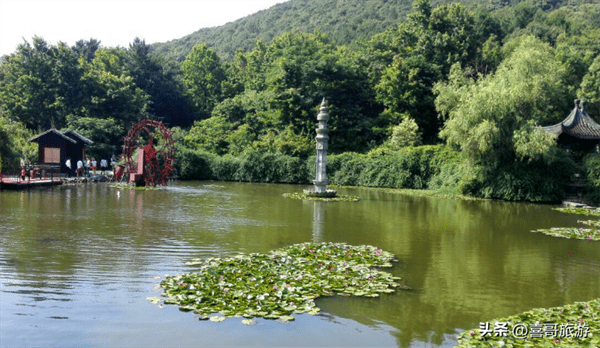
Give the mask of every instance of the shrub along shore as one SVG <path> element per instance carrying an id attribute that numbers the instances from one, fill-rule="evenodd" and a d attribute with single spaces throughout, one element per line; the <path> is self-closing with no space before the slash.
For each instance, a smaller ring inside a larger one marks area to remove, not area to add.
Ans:
<path id="1" fill-rule="evenodd" d="M 499 168 L 495 171 L 483 170 L 476 165 L 472 165 L 459 151 L 444 145 L 406 146 L 397 150 L 377 149 L 365 154 L 349 152 L 327 156 L 327 178 L 330 185 L 390 189 L 401 189 L 408 194 L 426 193 L 434 196 L 496 199 L 512 201 L 551 202 L 560 202 L 575 170 L 572 163 L 557 164 L 550 168 L 542 163 L 532 162 L 525 165 L 515 165 L 510 168 Z M 182 180 L 208 180 L 299 184 L 311 184 L 315 174 L 315 157 L 302 158 L 277 153 L 249 151 L 237 157 L 229 154 L 220 156 L 206 151 L 181 148 L 178 153 L 177 168 L 178 178 Z M 594 154 L 588 156 L 579 170 L 589 177 L 586 196 L 590 203 L 598 203 L 600 199 L 600 181 L 592 179 L 600 176 L 600 155 Z"/>

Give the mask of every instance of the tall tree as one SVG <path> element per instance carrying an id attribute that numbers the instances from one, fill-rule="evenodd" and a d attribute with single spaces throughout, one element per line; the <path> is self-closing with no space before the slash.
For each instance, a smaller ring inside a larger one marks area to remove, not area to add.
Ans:
<path id="1" fill-rule="evenodd" d="M 431 107 L 434 103 L 435 97 L 431 89 L 434 84 L 440 77 L 439 66 L 432 64 L 421 55 L 404 58 L 397 56 L 392 63 L 384 72 L 379 83 L 375 87 L 377 94 L 377 100 L 385 106 L 386 110 L 382 115 L 392 124 L 396 124 L 402 120 L 402 114 L 406 114 L 416 121 L 420 129 L 425 131 L 424 136 L 428 143 L 436 142 L 437 131 L 439 127 L 437 112 Z"/>
<path id="2" fill-rule="evenodd" d="M 443 114 L 448 116 L 440 136 L 447 140 L 449 144 L 460 146 L 463 151 L 476 161 L 485 162 L 495 165 L 503 161 L 512 161 L 516 158 L 521 159 L 533 159 L 545 156 L 553 142 L 547 142 L 534 127 L 536 123 L 545 124 L 563 118 L 569 107 L 565 100 L 572 100 L 564 83 L 565 70 L 555 58 L 553 50 L 550 46 L 532 37 L 523 37 L 518 39 L 518 46 L 500 66 L 497 72 L 475 83 L 464 86 L 448 83 L 441 83 L 435 86 L 439 95 L 438 110 Z M 536 145 L 532 142 L 544 140 Z"/>
<path id="3" fill-rule="evenodd" d="M 600 120 L 600 55 L 598 55 L 589 68 L 587 73 L 584 77 L 579 90 L 579 96 L 584 100 L 588 101 L 588 114 L 595 117 L 597 121 Z"/>
<path id="4" fill-rule="evenodd" d="M 222 100 L 221 85 L 225 78 L 225 72 L 215 51 L 204 44 L 200 44 L 194 47 L 181 66 L 183 73 L 183 79 L 189 91 L 192 102 L 198 111 L 200 118 L 208 118 L 216 104 Z"/>
<path id="5" fill-rule="evenodd" d="M 148 112 L 154 115 L 162 118 L 168 123 L 175 126 L 190 126 L 193 120 L 193 116 L 189 101 L 185 94 L 185 89 L 180 78 L 181 73 L 179 66 L 151 54 L 150 50 L 150 46 L 146 45 L 145 40 L 136 37 L 131 45 L 125 56 L 125 65 L 137 85 L 150 96 L 150 106 Z"/>
<path id="6" fill-rule="evenodd" d="M 72 50 L 78 54 L 78 55 L 83 57 L 86 61 L 91 62 L 94 58 L 95 53 L 100 47 L 101 42 L 93 38 L 89 38 L 91 39 L 87 41 L 83 40 L 80 40 L 76 42 L 75 46 L 72 47 Z"/>
<path id="7" fill-rule="evenodd" d="M 7 117 L 0 106 L 0 172 L 9 173 L 16 173 L 19 168 L 21 159 L 32 163 L 37 155 L 37 146 L 27 140 L 35 133 L 26 128 L 22 123 L 11 120 Z"/>

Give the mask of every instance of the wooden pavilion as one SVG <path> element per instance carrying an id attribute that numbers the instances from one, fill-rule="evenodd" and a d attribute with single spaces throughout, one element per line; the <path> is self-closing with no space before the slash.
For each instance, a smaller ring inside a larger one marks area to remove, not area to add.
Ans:
<path id="1" fill-rule="evenodd" d="M 541 128 L 546 132 L 557 135 L 557 143 L 568 150 L 585 152 L 598 151 L 600 142 L 600 124 L 596 123 L 587 113 L 585 109 L 586 105 L 585 101 L 581 102 L 577 99 L 575 102 L 575 106 L 569 115 L 561 123 Z"/>
<path id="2" fill-rule="evenodd" d="M 67 173 L 67 168 L 65 164 L 67 158 L 71 158 L 72 168 L 74 169 L 78 160 L 83 160 L 85 157 L 85 145 L 91 145 L 93 142 L 75 131 L 69 130 L 62 133 L 54 128 L 46 131 L 28 140 L 38 143 L 38 162 L 35 164 L 41 168 L 45 168 L 49 170 L 55 170 L 61 173 Z"/>

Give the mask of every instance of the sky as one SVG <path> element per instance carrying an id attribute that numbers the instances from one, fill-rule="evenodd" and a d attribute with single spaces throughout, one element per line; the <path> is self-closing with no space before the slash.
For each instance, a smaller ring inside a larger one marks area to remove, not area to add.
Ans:
<path id="1" fill-rule="evenodd" d="M 177 39 L 203 28 L 223 25 L 287 0 L 0 0 L 0 55 L 14 53 L 18 45 L 26 40 L 31 43 L 34 36 L 42 37 L 48 43 L 54 45 L 61 41 L 72 47 L 76 41 L 93 38 L 100 41 L 102 47 L 128 47 L 135 37 L 143 39 L 149 44 Z"/>

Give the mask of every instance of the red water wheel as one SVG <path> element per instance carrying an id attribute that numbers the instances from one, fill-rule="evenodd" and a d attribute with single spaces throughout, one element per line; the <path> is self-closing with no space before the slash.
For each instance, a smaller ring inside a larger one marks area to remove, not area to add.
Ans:
<path id="1" fill-rule="evenodd" d="M 136 174 L 142 171 L 143 180 L 146 186 L 166 185 L 167 180 L 169 179 L 173 171 L 175 150 L 171 132 L 161 121 L 152 119 L 144 119 L 133 125 L 124 138 L 123 152 L 120 157 L 125 161 L 124 165 L 125 169 L 125 177 L 128 181 L 130 174 Z M 144 149 L 143 169 L 138 167 L 138 155 L 139 149 Z"/>

